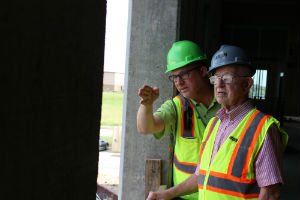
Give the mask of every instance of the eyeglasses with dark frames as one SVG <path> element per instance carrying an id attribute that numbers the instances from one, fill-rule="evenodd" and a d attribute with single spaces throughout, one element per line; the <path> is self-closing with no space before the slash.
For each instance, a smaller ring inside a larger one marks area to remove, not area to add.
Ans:
<path id="1" fill-rule="evenodd" d="M 196 66 L 196 67 L 190 69 L 182 72 L 176 75 L 171 75 L 169 76 L 169 80 L 173 82 L 173 81 L 176 82 L 180 79 L 182 80 L 186 80 L 189 79 L 190 72 L 196 69 L 200 68 L 200 66 Z"/>

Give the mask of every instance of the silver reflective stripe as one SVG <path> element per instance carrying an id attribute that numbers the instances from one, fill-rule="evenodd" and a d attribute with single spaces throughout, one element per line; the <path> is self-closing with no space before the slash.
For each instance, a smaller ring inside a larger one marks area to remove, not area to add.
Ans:
<path id="1" fill-rule="evenodd" d="M 200 185 L 204 185 L 205 177 L 205 175 L 201 174 L 199 174 L 198 177 L 198 184 Z"/>
<path id="2" fill-rule="evenodd" d="M 236 177 L 241 178 L 242 176 L 243 169 L 245 162 L 246 157 L 248 152 L 248 150 L 252 141 L 257 128 L 261 120 L 265 115 L 264 113 L 260 112 L 254 117 L 254 118 L 250 125 L 249 126 L 244 136 L 239 148 L 235 159 L 234 162 L 231 175 Z"/>
<path id="3" fill-rule="evenodd" d="M 215 117 L 217 118 L 215 118 L 210 130 L 208 131 L 210 131 L 207 136 L 205 141 L 203 142 L 202 149 L 200 150 L 204 151 L 204 149 L 208 139 L 209 139 L 211 134 L 212 134 L 212 132 L 216 124 L 219 119 L 220 118 Z"/>
<path id="4" fill-rule="evenodd" d="M 178 161 L 176 156 L 174 156 L 174 160 L 173 160 L 176 167 L 178 169 L 184 172 L 189 174 L 193 174 L 195 171 L 197 167 L 198 166 L 193 165 L 189 165 L 183 164 Z"/>
<path id="5" fill-rule="evenodd" d="M 238 182 L 227 179 L 221 178 L 215 176 L 209 175 L 207 185 L 210 186 L 217 188 L 218 188 L 229 191 L 236 192 L 246 195 L 249 194 L 257 194 L 260 192 L 260 188 L 258 186 L 256 182 L 251 184 Z"/>

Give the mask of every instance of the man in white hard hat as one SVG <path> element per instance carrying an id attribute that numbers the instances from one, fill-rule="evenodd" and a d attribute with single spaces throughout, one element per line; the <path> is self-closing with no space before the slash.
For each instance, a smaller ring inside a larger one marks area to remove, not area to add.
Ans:
<path id="1" fill-rule="evenodd" d="M 278 121 L 270 115 L 267 115 L 253 107 L 252 103 L 248 98 L 249 91 L 253 84 L 252 77 L 255 71 L 244 51 L 240 47 L 229 45 L 223 45 L 213 56 L 209 70 L 211 74 L 210 81 L 214 86 L 215 97 L 222 107 L 217 113 L 215 117 L 211 119 L 206 128 L 200 150 L 200 158 L 196 172 L 193 176 L 198 178 L 198 184 L 193 181 L 187 180 L 181 184 L 166 191 L 153 193 L 149 194 L 148 200 L 161 199 L 166 200 L 178 195 L 186 194 L 193 188 L 198 187 L 199 193 L 199 200 L 206 199 L 238 199 L 253 199 L 268 200 L 279 199 L 280 195 L 280 186 L 283 182 L 281 169 L 283 149 L 285 148 L 288 138 L 286 132 L 281 129 Z"/>

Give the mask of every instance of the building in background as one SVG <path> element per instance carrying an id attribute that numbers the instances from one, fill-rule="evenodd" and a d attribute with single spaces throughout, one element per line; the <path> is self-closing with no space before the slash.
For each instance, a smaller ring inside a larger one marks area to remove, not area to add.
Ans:
<path id="1" fill-rule="evenodd" d="M 122 72 L 104 72 L 103 77 L 103 91 L 122 91 L 123 93 L 124 85 L 124 73 Z"/>

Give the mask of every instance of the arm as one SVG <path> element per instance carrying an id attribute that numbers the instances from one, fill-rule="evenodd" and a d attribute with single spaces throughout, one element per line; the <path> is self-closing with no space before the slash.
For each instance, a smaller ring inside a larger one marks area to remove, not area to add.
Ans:
<path id="1" fill-rule="evenodd" d="M 259 186 L 261 187 L 260 191 L 259 200 L 275 200 L 279 199 L 281 194 L 280 187 L 283 182 L 282 177 L 282 158 L 283 146 L 281 138 L 281 134 L 278 130 L 277 125 L 276 127 L 273 123 L 269 128 L 264 142 L 261 149 L 259 153 L 255 164 L 256 166 L 256 178 Z"/>
<path id="2" fill-rule="evenodd" d="M 190 177 L 180 184 L 167 190 L 158 192 L 150 192 L 148 196 L 147 200 L 168 200 L 173 198 L 176 197 L 193 193 L 198 191 L 198 187 L 197 183 L 198 181 L 198 177 L 196 174 L 192 174 Z"/>
<path id="3" fill-rule="evenodd" d="M 280 199 L 281 192 L 280 191 L 280 184 L 273 184 L 275 185 L 265 186 L 267 187 L 262 187 L 260 190 L 260 194 L 258 200 L 276 200 Z"/>
<path id="4" fill-rule="evenodd" d="M 141 97 L 140 106 L 138 110 L 137 117 L 137 127 L 138 131 L 142 134 L 152 134 L 156 132 L 162 131 L 164 128 L 164 124 L 163 120 L 159 117 L 153 114 L 153 104 L 155 100 L 159 97 L 159 89 L 157 88 L 151 88 L 150 86 L 144 85 L 139 91 L 137 95 Z"/>

